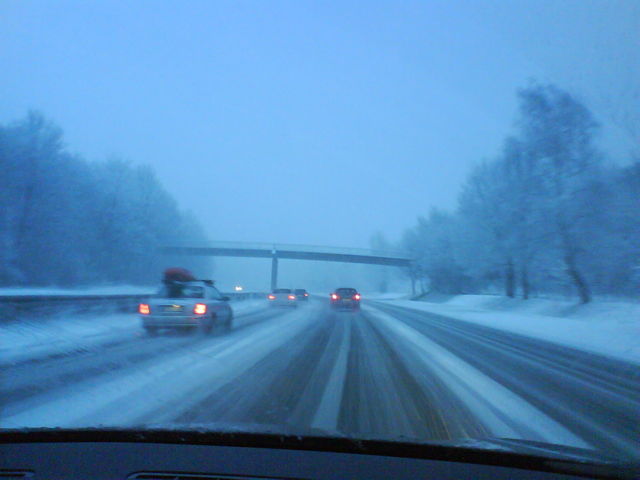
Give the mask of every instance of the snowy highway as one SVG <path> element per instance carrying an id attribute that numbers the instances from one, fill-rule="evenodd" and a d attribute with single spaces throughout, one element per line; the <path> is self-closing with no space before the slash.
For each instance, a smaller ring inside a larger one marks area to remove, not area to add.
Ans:
<path id="1" fill-rule="evenodd" d="M 364 302 L 361 312 L 333 312 L 325 302 L 315 299 L 293 311 L 258 305 L 238 311 L 232 332 L 209 336 L 168 332 L 152 338 L 143 334 L 136 315 L 125 315 L 115 335 L 107 335 L 63 354 L 34 349 L 34 356 L 0 356 L 2 409 L 0 423 L 5 428 L 32 426 L 131 426 L 135 425 L 231 428 L 238 426 L 259 430 L 351 434 L 361 437 L 406 437 L 437 440 L 496 437 L 535 440 L 552 443 L 615 449 L 635 457 L 640 450 L 640 366 L 504 331 L 379 302 Z"/>

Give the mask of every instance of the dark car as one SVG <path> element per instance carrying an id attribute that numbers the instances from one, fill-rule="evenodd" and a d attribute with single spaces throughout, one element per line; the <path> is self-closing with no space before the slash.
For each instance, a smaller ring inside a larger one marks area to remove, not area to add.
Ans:
<path id="1" fill-rule="evenodd" d="M 339 309 L 360 310 L 360 304 L 361 296 L 356 289 L 343 287 L 335 290 L 330 296 L 330 304 L 332 308 Z"/>
<path id="2" fill-rule="evenodd" d="M 297 298 L 299 300 L 304 301 L 308 301 L 309 297 L 309 293 L 305 290 L 307 289 L 303 289 L 297 288 L 299 289 L 294 289 L 294 294 Z"/>

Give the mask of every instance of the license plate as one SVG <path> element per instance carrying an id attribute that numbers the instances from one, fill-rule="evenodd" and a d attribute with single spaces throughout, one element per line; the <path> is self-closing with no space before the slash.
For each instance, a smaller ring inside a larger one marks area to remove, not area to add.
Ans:
<path id="1" fill-rule="evenodd" d="M 343 302 L 348 303 L 352 302 L 351 301 L 351 299 L 344 299 Z"/>
<path id="2" fill-rule="evenodd" d="M 164 306 L 163 311 L 170 312 L 179 312 L 183 310 L 183 306 L 179 305 L 167 305 L 169 306 Z"/>

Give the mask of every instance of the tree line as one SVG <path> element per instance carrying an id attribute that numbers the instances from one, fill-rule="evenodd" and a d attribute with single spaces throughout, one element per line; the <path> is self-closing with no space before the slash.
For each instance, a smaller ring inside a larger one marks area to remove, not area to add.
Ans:
<path id="1" fill-rule="evenodd" d="M 640 284 L 640 160 L 634 157 L 622 167 L 607 161 L 595 145 L 599 126 L 589 109 L 573 95 L 555 86 L 534 84 L 519 90 L 517 118 L 512 133 L 506 138 L 499 154 L 476 165 L 470 173 L 461 191 L 454 211 L 433 210 L 405 232 L 399 245 L 417 261 L 406 273 L 421 289 L 452 294 L 499 291 L 510 297 L 520 296 L 525 299 L 535 294 L 576 294 L 583 303 L 589 302 L 594 294 L 638 296 Z"/>
<path id="2" fill-rule="evenodd" d="M 24 119 L 0 126 L 0 171 L 3 177 L 0 192 L 0 286 L 41 285 L 72 286 L 112 283 L 149 284 L 157 281 L 162 269 L 176 260 L 157 254 L 160 246 L 183 241 L 198 243 L 207 240 L 203 230 L 192 216 L 180 210 L 176 202 L 163 187 L 149 166 L 137 166 L 119 159 L 91 163 L 65 149 L 62 130 L 36 112 L 30 112 Z M 180 266 L 195 267 L 194 263 L 180 259 Z"/>

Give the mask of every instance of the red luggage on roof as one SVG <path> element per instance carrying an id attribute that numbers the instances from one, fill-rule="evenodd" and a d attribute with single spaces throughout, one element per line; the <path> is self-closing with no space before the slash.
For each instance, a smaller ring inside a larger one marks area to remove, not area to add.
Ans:
<path id="1" fill-rule="evenodd" d="M 174 268 L 169 268 L 164 271 L 164 281 L 175 281 L 182 282 L 195 281 L 196 279 L 191 272 L 183 268 L 177 267 L 172 267 Z"/>

